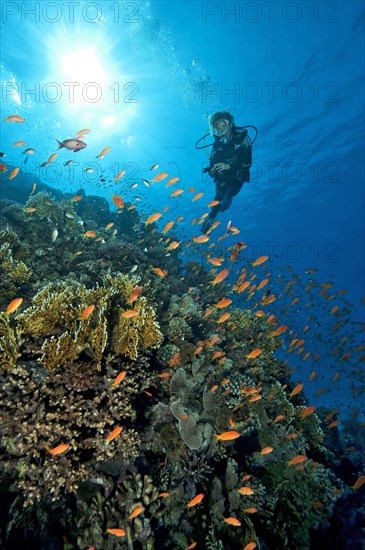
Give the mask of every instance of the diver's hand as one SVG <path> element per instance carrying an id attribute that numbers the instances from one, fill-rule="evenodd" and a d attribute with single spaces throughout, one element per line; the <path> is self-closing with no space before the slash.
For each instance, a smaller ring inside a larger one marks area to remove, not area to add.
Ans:
<path id="1" fill-rule="evenodd" d="M 213 172 L 217 171 L 220 173 L 226 170 L 228 170 L 230 169 L 230 165 L 227 163 L 216 163 L 218 164 L 214 164 L 212 170 L 211 168 L 211 172 Z"/>

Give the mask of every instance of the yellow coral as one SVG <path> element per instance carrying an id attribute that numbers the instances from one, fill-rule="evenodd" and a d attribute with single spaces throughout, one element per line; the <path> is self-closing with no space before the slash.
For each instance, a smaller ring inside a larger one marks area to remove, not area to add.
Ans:
<path id="1" fill-rule="evenodd" d="M 109 342 L 111 352 L 120 355 L 125 355 L 134 360 L 137 356 L 139 347 L 148 348 L 160 346 L 162 338 L 154 309 L 148 304 L 146 297 L 142 297 L 135 302 L 134 306 L 139 315 L 132 319 L 126 319 L 122 313 L 129 308 L 128 300 L 137 283 L 137 279 L 120 274 L 116 277 L 112 277 L 108 274 L 104 280 L 104 285 L 89 290 L 82 284 L 59 283 L 49 284 L 34 297 L 33 305 L 17 316 L 16 320 L 21 331 L 35 338 L 45 337 L 42 348 L 43 354 L 39 361 L 45 368 L 50 369 L 76 360 L 82 351 L 90 352 L 100 370 L 104 351 Z M 96 307 L 86 320 L 81 319 L 82 311 L 92 303 Z"/>
<path id="2" fill-rule="evenodd" d="M 17 360 L 20 355 L 19 350 L 19 342 L 20 336 L 19 332 L 11 327 L 9 317 L 4 313 L 0 313 L 0 367 L 2 368 L 9 369 L 15 365 Z"/>

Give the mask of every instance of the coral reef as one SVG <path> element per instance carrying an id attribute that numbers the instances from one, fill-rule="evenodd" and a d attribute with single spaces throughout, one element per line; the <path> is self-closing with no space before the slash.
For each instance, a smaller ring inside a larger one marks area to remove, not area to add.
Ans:
<path id="1" fill-rule="evenodd" d="M 22 308 L 10 314 L 0 313 L 0 401 L 1 425 L 0 504 L 9 503 L 0 524 L 0 545 L 5 548 L 30 547 L 30 530 L 39 547 L 104 548 L 187 549 L 195 540 L 200 548 L 233 550 L 255 541 L 258 547 L 309 550 L 315 536 L 330 528 L 331 516 L 362 463 L 361 453 L 356 449 L 357 468 L 344 453 L 341 438 L 347 437 L 354 446 L 358 433 L 340 434 L 335 424 L 329 433 L 327 417 L 333 413 L 319 407 L 309 412 L 305 392 L 295 392 L 289 365 L 274 355 L 284 344 L 274 332 L 275 316 L 255 313 L 256 303 L 242 308 L 231 306 L 224 322 L 218 301 L 229 292 L 229 284 L 214 285 L 205 267 L 196 261 L 181 262 L 177 250 L 166 253 L 166 237 L 149 226 L 143 228 L 136 211 L 110 212 L 106 201 L 80 193 L 79 203 L 44 192 L 30 196 L 25 207 L 6 201 L 0 215 L 0 261 L 3 310 L 14 296 L 25 296 Z M 106 530 L 123 529 L 121 538 Z M 168 272 L 163 278 L 156 271 L 156 266 Z M 30 526 L 19 539 L 23 526 Z M 250 353 L 256 348 L 259 352 L 254 358 Z M 140 286 L 133 300 L 130 295 Z M 106 228 L 113 222 L 115 231 Z"/>

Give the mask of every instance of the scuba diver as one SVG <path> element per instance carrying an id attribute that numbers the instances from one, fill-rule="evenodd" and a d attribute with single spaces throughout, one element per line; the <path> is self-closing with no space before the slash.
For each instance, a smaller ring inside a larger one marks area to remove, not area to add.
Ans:
<path id="1" fill-rule="evenodd" d="M 200 149 L 213 145 L 210 157 L 210 166 L 202 169 L 203 173 L 208 173 L 215 183 L 215 201 L 219 201 L 219 204 L 213 206 L 209 215 L 204 222 L 201 229 L 203 233 L 207 233 L 210 229 L 217 214 L 226 210 L 231 206 L 233 197 L 238 194 L 244 183 L 250 181 L 250 168 L 252 164 L 252 145 L 257 136 L 257 128 L 255 137 L 252 142 L 246 129 L 252 126 L 239 127 L 234 124 L 234 117 L 228 111 L 218 112 L 211 116 L 209 121 L 210 127 L 210 131 L 214 136 L 214 143 L 198 147 L 199 142 L 210 134 L 207 134 L 196 143 L 195 148 Z"/>

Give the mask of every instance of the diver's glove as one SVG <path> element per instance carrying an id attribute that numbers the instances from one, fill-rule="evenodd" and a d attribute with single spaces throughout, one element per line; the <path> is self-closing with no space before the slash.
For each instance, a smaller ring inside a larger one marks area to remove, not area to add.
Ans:
<path id="1" fill-rule="evenodd" d="M 201 232 L 205 234 L 208 232 L 212 225 L 214 220 L 210 217 L 208 216 L 202 225 L 201 230 Z"/>

